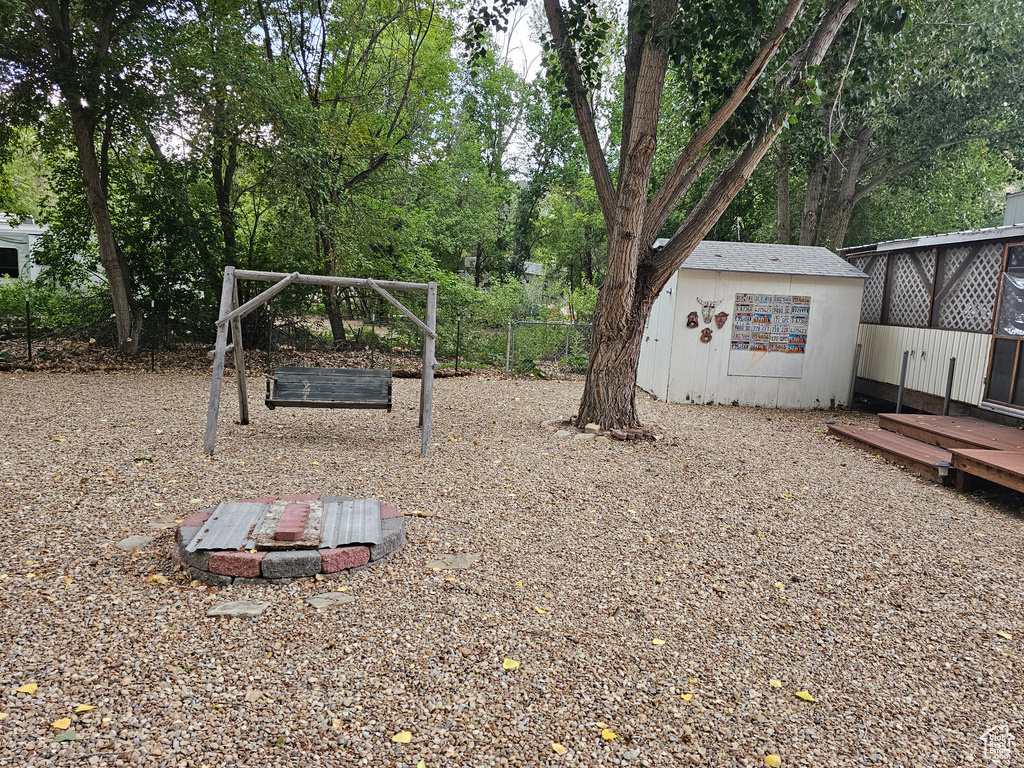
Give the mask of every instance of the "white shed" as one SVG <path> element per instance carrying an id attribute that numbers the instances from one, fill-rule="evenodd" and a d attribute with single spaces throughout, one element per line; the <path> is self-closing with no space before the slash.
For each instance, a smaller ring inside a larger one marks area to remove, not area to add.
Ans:
<path id="1" fill-rule="evenodd" d="M 637 383 L 644 390 L 668 402 L 797 408 L 837 407 L 848 404 L 852 385 L 858 326 L 865 274 L 825 248 L 769 244 L 704 241 L 698 246 L 664 288 L 655 303 L 642 340 Z"/>

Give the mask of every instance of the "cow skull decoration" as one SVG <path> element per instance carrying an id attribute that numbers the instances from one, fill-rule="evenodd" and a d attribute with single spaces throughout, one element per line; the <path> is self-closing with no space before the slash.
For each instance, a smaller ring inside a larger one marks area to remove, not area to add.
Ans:
<path id="1" fill-rule="evenodd" d="M 701 313 L 703 321 L 706 325 L 710 325 L 713 318 L 713 311 L 719 302 L 717 301 L 712 301 L 706 302 L 697 297 L 698 302 L 702 308 Z"/>

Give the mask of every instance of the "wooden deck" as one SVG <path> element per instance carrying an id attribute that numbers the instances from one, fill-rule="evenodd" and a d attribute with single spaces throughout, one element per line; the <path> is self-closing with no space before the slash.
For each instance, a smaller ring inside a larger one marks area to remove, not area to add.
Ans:
<path id="1" fill-rule="evenodd" d="M 938 465 L 942 462 L 951 462 L 952 456 L 950 451 L 883 429 L 832 424 L 827 427 L 831 433 L 847 443 L 869 450 L 918 475 L 941 483 L 943 476 Z"/>
<path id="2" fill-rule="evenodd" d="M 1016 452 L 997 450 L 965 449 L 953 451 L 953 464 L 957 472 L 956 479 L 958 488 L 969 487 L 971 477 L 978 477 L 1020 492 L 1024 492 L 1024 452 Z"/>
<path id="3" fill-rule="evenodd" d="M 830 433 L 842 440 L 869 450 L 925 478 L 944 483 L 950 478 L 962 489 L 970 486 L 975 478 L 980 478 L 1024 493 L 1024 430 L 994 424 L 970 417 L 915 414 L 879 414 L 879 428 L 857 427 L 835 424 L 828 425 Z M 950 462 L 951 468 L 938 466 Z"/>
<path id="4" fill-rule="evenodd" d="M 879 414 L 879 427 L 933 445 L 950 449 L 978 449 L 1008 451 L 1024 451 L 1024 430 L 995 424 L 971 417 L 916 414 L 892 414 Z"/>

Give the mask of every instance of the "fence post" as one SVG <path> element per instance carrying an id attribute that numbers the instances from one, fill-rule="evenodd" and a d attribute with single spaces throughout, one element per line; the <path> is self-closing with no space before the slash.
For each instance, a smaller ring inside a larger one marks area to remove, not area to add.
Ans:
<path id="1" fill-rule="evenodd" d="M 506 361 L 505 368 L 507 375 L 511 370 L 511 356 L 512 324 L 510 321 L 507 325 L 506 352 Z"/>
<path id="2" fill-rule="evenodd" d="M 31 321 L 30 300 L 26 297 L 26 332 L 28 356 L 28 361 L 32 362 L 32 349 L 31 326 Z"/>
<path id="3" fill-rule="evenodd" d="M 943 416 L 949 416 L 954 376 L 956 361 L 956 357 L 951 357 L 949 361 L 949 365 L 943 408 Z"/>
<path id="4" fill-rule="evenodd" d="M 904 350 L 903 354 L 900 378 L 898 392 L 896 407 L 896 413 L 899 414 L 902 410 L 902 405 L 905 386 L 905 382 L 909 360 L 910 351 Z"/>
<path id="5" fill-rule="evenodd" d="M 565 367 L 568 368 L 568 361 L 570 350 L 570 325 L 566 323 L 565 350 Z"/>
<path id="6" fill-rule="evenodd" d="M 461 340 L 461 316 L 457 316 L 457 334 L 455 352 L 455 373 L 458 374 L 459 368 L 459 363 Z"/>

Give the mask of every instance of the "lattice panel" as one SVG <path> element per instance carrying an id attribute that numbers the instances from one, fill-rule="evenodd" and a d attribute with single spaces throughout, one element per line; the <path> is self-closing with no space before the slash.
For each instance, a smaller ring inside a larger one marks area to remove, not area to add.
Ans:
<path id="1" fill-rule="evenodd" d="M 860 321 L 864 323 L 881 323 L 881 316 L 884 292 L 885 275 L 887 260 L 886 256 L 851 258 L 851 264 L 867 274 L 863 295 Z"/>
<path id="2" fill-rule="evenodd" d="M 919 327 L 928 325 L 930 318 L 932 282 L 935 274 L 935 255 L 930 251 L 921 251 L 914 253 L 899 253 L 891 256 L 889 306 L 886 320 L 887 324 L 894 325 Z M 927 282 L 922 278 L 921 271 L 928 277 Z M 915 267 L 915 260 L 922 269 Z"/>
<path id="3" fill-rule="evenodd" d="M 1002 265 L 1003 245 L 996 243 L 984 245 L 956 283 L 941 302 L 938 315 L 938 326 L 945 328 L 968 331 L 986 332 L 991 330 L 995 311 L 997 288 Z M 963 262 L 970 252 L 970 247 L 951 249 L 947 252 L 943 278 L 947 280 Z"/>

